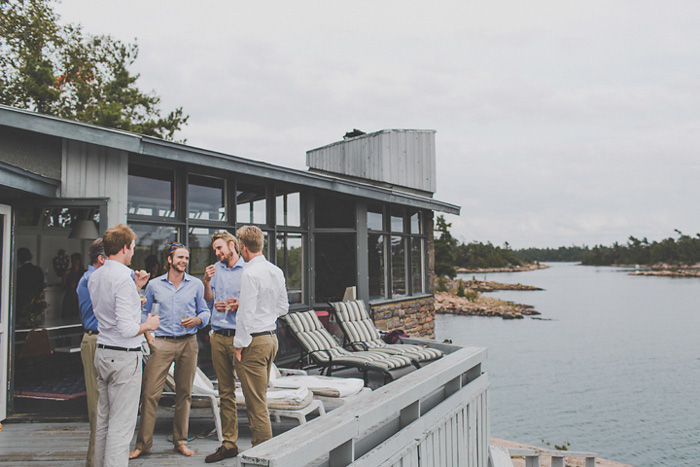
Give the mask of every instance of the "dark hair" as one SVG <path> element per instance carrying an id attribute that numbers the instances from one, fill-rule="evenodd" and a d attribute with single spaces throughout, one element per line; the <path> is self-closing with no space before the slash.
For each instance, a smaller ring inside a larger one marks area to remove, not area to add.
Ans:
<path id="1" fill-rule="evenodd" d="M 94 264 L 98 262 L 99 255 L 105 256 L 105 254 L 103 246 L 103 242 L 102 238 L 98 238 L 93 241 L 89 248 L 89 256 L 90 264 Z"/>
<path id="2" fill-rule="evenodd" d="M 23 264 L 32 259 L 32 255 L 29 249 L 24 247 L 22 247 L 18 249 L 17 254 L 17 258 L 18 262 Z"/>
<path id="3" fill-rule="evenodd" d="M 111 256 L 116 254 L 124 247 L 130 247 L 132 242 L 136 240 L 137 236 L 126 224 L 119 224 L 109 228 L 103 236 L 103 245 L 106 256 Z"/>

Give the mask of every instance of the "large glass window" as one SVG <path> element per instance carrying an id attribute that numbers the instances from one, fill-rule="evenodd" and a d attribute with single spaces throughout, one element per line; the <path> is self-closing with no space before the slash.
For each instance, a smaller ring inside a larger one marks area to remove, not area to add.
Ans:
<path id="1" fill-rule="evenodd" d="M 384 206 L 377 204 L 369 204 L 367 208 L 369 289 L 370 299 L 387 299 L 424 293 L 425 261 L 425 248 L 426 238 L 424 234 L 422 212 L 413 208 L 409 209 L 398 206 Z M 384 215 L 388 212 L 388 222 L 384 222 Z"/>
<path id="2" fill-rule="evenodd" d="M 276 222 L 277 226 L 301 227 L 301 216 L 300 193 L 298 192 L 285 193 L 278 190 L 276 198 Z"/>
<path id="3" fill-rule="evenodd" d="M 211 237 L 214 233 L 223 229 L 197 227 L 190 227 L 188 233 L 188 245 L 190 249 L 190 274 L 200 277 L 203 276 L 205 268 L 209 265 L 214 263 L 219 260 L 214 254 L 211 244 Z"/>
<path id="4" fill-rule="evenodd" d="M 236 216 L 236 222 L 238 225 L 251 224 L 267 224 L 267 217 L 266 192 L 265 187 L 261 185 L 243 184 L 237 184 L 237 192 L 236 201 L 237 205 Z"/>
<path id="5" fill-rule="evenodd" d="M 392 276 L 392 297 L 397 297 L 407 295 L 406 280 L 406 238 L 401 236 L 391 236 L 391 254 Z"/>
<path id="6" fill-rule="evenodd" d="M 277 234 L 277 266 L 284 271 L 289 300 L 290 303 L 303 303 L 303 265 L 303 243 L 301 234 Z"/>
<path id="7" fill-rule="evenodd" d="M 316 302 L 342 301 L 346 287 L 357 286 L 356 270 L 356 242 L 354 233 L 334 233 L 330 234 L 315 234 L 315 278 Z"/>
<path id="8" fill-rule="evenodd" d="M 165 247 L 168 243 L 177 241 L 177 228 L 170 226 L 164 226 L 141 224 L 132 224 L 130 226 L 137 236 L 135 251 L 130 265 L 134 269 L 144 269 L 151 273 L 151 278 L 164 274 L 166 270 Z"/>
<path id="9" fill-rule="evenodd" d="M 385 257 L 384 236 L 380 234 L 369 234 L 368 240 L 369 262 L 369 289 L 370 299 L 376 299 L 386 297 Z"/>
<path id="10" fill-rule="evenodd" d="M 315 228 L 355 228 L 356 221 L 355 204 L 352 200 L 325 195 L 317 196 L 315 200 Z"/>
<path id="11" fill-rule="evenodd" d="M 130 166 L 128 180 L 128 214 L 133 215 L 157 217 L 175 217 L 174 184 L 174 172 L 169 170 Z"/>
<path id="12" fill-rule="evenodd" d="M 191 219 L 221 221 L 226 221 L 225 185 L 225 180 L 218 178 L 196 175 L 190 175 L 188 187 L 188 217 Z"/>

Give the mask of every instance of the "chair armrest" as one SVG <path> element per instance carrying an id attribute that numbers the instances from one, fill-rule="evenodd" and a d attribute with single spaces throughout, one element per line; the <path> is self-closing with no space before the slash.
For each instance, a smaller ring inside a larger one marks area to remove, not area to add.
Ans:
<path id="1" fill-rule="evenodd" d="M 349 342 L 349 346 L 354 350 L 360 350 L 365 351 L 369 350 L 369 349 L 368 345 L 364 342 L 360 341 L 355 341 L 353 342 Z"/>
<path id="2" fill-rule="evenodd" d="M 285 376 L 290 375 L 302 375 L 306 376 L 308 374 L 307 371 L 299 369 L 294 369 L 282 368 L 278 367 L 278 369 L 281 375 Z"/>

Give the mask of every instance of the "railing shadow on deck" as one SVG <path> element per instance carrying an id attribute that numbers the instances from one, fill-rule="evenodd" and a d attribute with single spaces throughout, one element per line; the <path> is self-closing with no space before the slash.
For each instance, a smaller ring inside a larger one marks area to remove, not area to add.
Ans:
<path id="1" fill-rule="evenodd" d="M 355 403 L 341 407 L 240 454 L 239 461 L 241 466 L 340 466 L 353 465 L 358 466 L 403 465 L 487 467 L 489 437 L 489 379 L 480 367 L 487 357 L 487 349 L 478 347 L 461 347 L 420 339 L 410 339 L 411 343 L 428 343 L 446 352 L 443 357 L 374 391 Z"/>

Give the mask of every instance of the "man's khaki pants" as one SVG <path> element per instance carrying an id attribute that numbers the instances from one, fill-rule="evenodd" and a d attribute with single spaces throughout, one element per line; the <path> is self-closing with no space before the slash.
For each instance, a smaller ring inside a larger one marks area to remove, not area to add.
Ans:
<path id="1" fill-rule="evenodd" d="M 236 371 L 240 379 L 243 392 L 245 398 L 252 438 L 252 445 L 254 446 L 272 438 L 272 431 L 266 399 L 270 370 L 278 349 L 278 342 L 275 335 L 261 335 L 253 338 L 251 344 L 242 350 L 242 361 L 236 361 Z"/>
<path id="2" fill-rule="evenodd" d="M 187 444 L 189 419 L 193 382 L 197 366 L 198 348 L 196 334 L 180 339 L 157 337 L 151 347 L 151 353 L 147 361 L 143 376 L 141 414 L 140 424 L 135 447 L 143 452 L 151 449 L 153 442 L 153 434 L 156 418 L 157 408 L 171 363 L 175 363 L 174 377 L 176 389 L 175 404 L 175 413 L 173 423 L 173 442 L 175 446 Z"/>
<path id="3" fill-rule="evenodd" d="M 84 376 L 87 398 L 87 407 L 90 430 L 90 434 L 86 462 L 86 467 L 93 467 L 94 457 L 95 431 L 98 398 L 97 379 L 97 371 L 94 363 L 97 338 L 96 334 L 91 335 L 86 332 L 83 336 L 80 348 L 81 356 L 84 372 Z"/>
<path id="4" fill-rule="evenodd" d="M 233 344 L 233 336 L 227 337 L 214 332 L 211 336 L 210 340 L 213 366 L 217 376 L 218 382 L 218 388 L 220 399 L 220 411 L 222 426 L 223 445 L 228 449 L 237 448 L 238 430 L 238 425 L 235 392 L 235 385 L 234 364 L 235 356 Z"/>

